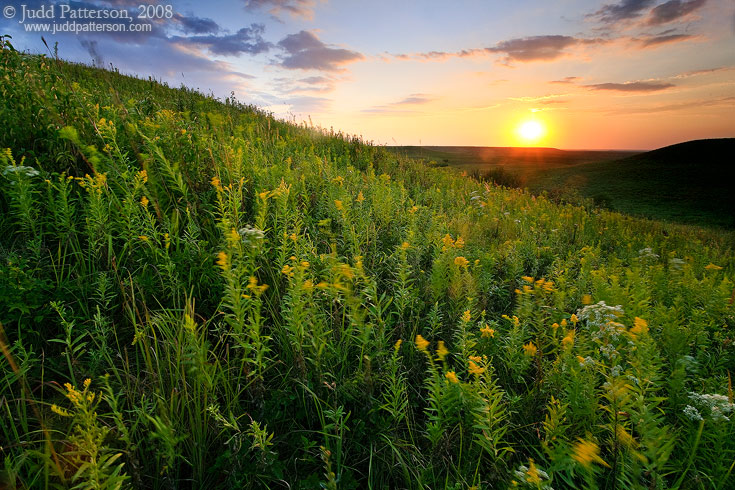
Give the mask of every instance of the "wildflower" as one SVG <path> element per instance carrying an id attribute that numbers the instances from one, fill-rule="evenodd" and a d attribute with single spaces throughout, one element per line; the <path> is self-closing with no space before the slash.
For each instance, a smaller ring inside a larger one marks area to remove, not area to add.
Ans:
<path id="1" fill-rule="evenodd" d="M 572 314 L 570 318 L 570 321 L 574 324 L 578 323 L 578 316 L 577 318 L 576 314 Z"/>
<path id="2" fill-rule="evenodd" d="M 585 358 L 579 355 L 577 355 L 576 358 L 580 364 L 584 364 L 585 362 Z"/>
<path id="3" fill-rule="evenodd" d="M 410 248 L 410 244 L 407 242 L 403 242 L 401 245 L 401 249 L 404 250 L 408 250 L 406 249 Z"/>
<path id="4" fill-rule="evenodd" d="M 465 243 L 462 237 L 460 236 L 459 235 L 457 239 L 455 242 L 455 247 L 458 248 L 463 248 L 465 244 Z"/>
<path id="5" fill-rule="evenodd" d="M 313 281 L 309 280 L 306 280 L 303 285 L 303 288 L 308 291 L 312 289 L 314 286 Z"/>
<path id="6" fill-rule="evenodd" d="M 430 342 L 425 339 L 424 339 L 420 334 L 416 336 L 415 342 L 416 346 L 420 351 L 425 352 Z"/>
<path id="7" fill-rule="evenodd" d="M 52 404 L 50 408 L 55 413 L 59 415 L 67 417 L 68 417 L 72 415 L 66 410 L 54 404 Z"/>
<path id="8" fill-rule="evenodd" d="M 571 330 L 567 332 L 565 336 L 562 340 L 562 346 L 564 350 L 571 348 L 574 344 L 574 336 L 575 330 Z"/>
<path id="9" fill-rule="evenodd" d="M 537 348 L 533 342 L 529 342 L 528 344 L 523 345 L 524 353 L 526 355 L 530 357 L 534 357 L 536 354 L 538 349 Z"/>
<path id="10" fill-rule="evenodd" d="M 454 383 L 459 383 L 459 380 L 454 371 L 450 371 L 445 374 L 445 377 L 449 382 Z"/>
<path id="11" fill-rule="evenodd" d="M 83 385 L 85 389 L 89 388 L 90 384 L 91 384 L 91 380 L 90 378 L 86 378 L 83 382 Z"/>
<path id="12" fill-rule="evenodd" d="M 552 281 L 546 281 L 542 286 L 544 291 L 549 293 L 554 291 L 554 282 Z"/>
<path id="13" fill-rule="evenodd" d="M 291 233 L 288 238 L 294 242 L 296 242 L 298 240 L 298 236 L 294 233 Z"/>
<path id="14" fill-rule="evenodd" d="M 145 235 L 140 235 L 138 238 L 142 241 L 147 242 L 149 241 L 149 237 Z"/>
<path id="15" fill-rule="evenodd" d="M 471 319 L 471 314 L 469 309 L 463 312 L 461 319 L 465 322 L 469 322 Z"/>
<path id="16" fill-rule="evenodd" d="M 622 425 L 617 425 L 616 432 L 617 438 L 623 446 L 631 448 L 636 446 L 636 442 L 632 435 L 627 431 L 625 429 Z"/>
<path id="17" fill-rule="evenodd" d="M 526 481 L 533 485 L 538 485 L 542 482 L 537 468 L 533 460 L 534 459 L 530 459 L 529 466 L 527 473 Z"/>
<path id="18" fill-rule="evenodd" d="M 263 191 L 259 193 L 258 192 L 258 196 L 261 200 L 266 201 L 270 196 L 270 192 L 268 191 Z"/>
<path id="19" fill-rule="evenodd" d="M 454 259 L 454 264 L 460 267 L 466 267 L 469 265 L 469 261 L 464 257 L 463 256 L 459 256 Z"/>
<path id="20" fill-rule="evenodd" d="M 634 326 L 630 329 L 630 333 L 635 339 L 639 335 L 644 334 L 648 332 L 648 325 L 647 321 L 639 317 L 635 317 L 634 322 Z"/>
<path id="21" fill-rule="evenodd" d="M 438 341 L 438 346 L 436 351 L 437 357 L 438 355 L 438 360 L 443 362 L 446 356 L 449 352 L 445 345 L 444 341 L 439 340 L 441 341 Z"/>
<path id="22" fill-rule="evenodd" d="M 478 376 L 482 374 L 485 370 L 486 369 L 482 368 L 476 364 L 473 360 L 469 360 L 468 363 L 468 369 L 470 373 L 476 376 Z"/>
<path id="23" fill-rule="evenodd" d="M 587 294 L 583 295 L 581 302 L 585 305 L 588 305 L 592 303 L 592 298 L 590 294 Z"/>
<path id="24" fill-rule="evenodd" d="M 362 203 L 365 199 L 365 198 L 362 191 L 360 191 L 357 196 L 356 200 L 358 203 Z"/>
<path id="25" fill-rule="evenodd" d="M 445 249 L 450 248 L 454 246 L 454 241 L 449 234 L 446 234 L 442 239 L 443 244 Z"/>
<path id="26" fill-rule="evenodd" d="M 584 466 L 589 469 L 591 467 L 591 463 L 595 462 L 603 465 L 609 467 L 599 455 L 600 451 L 599 447 L 595 442 L 579 439 L 579 441 L 574 445 L 573 450 L 572 458 Z"/>
<path id="27" fill-rule="evenodd" d="M 519 327 L 520 325 L 520 321 L 518 317 L 514 315 L 512 318 L 513 323 L 515 327 Z"/>
<path id="28" fill-rule="evenodd" d="M 334 203 L 337 210 L 341 211 L 344 209 L 343 206 L 343 202 L 340 200 L 334 200 Z"/>
<path id="29" fill-rule="evenodd" d="M 486 324 L 483 328 L 480 329 L 482 338 L 483 337 L 494 337 L 494 335 L 495 331 Z"/>
<path id="30" fill-rule="evenodd" d="M 222 251 L 220 251 L 217 256 L 217 260 L 216 263 L 223 271 L 227 271 L 230 267 L 229 262 L 229 258 L 226 252 Z"/>
<path id="31" fill-rule="evenodd" d="M 469 356 L 469 360 L 470 360 L 476 363 L 480 363 L 482 361 L 482 357 L 478 356 Z"/>
<path id="32" fill-rule="evenodd" d="M 249 279 L 248 284 L 246 288 L 254 292 L 255 296 L 260 296 L 269 286 L 265 284 L 258 285 L 258 279 L 252 275 Z"/>
<path id="33" fill-rule="evenodd" d="M 706 270 L 722 270 L 722 267 L 714 264 L 712 263 L 711 263 L 706 266 L 705 267 Z"/>
<path id="34" fill-rule="evenodd" d="M 338 186 L 342 186 L 344 179 L 342 176 L 338 176 L 333 179 L 332 178 L 332 183 L 334 183 L 338 185 Z"/>
<path id="35" fill-rule="evenodd" d="M 561 323 L 560 321 L 560 326 L 562 327 L 566 327 L 567 325 L 568 324 L 566 319 L 562 319 Z"/>
<path id="36" fill-rule="evenodd" d="M 302 261 L 301 260 L 300 265 L 305 268 L 309 268 L 310 264 L 308 261 Z"/>
<path id="37" fill-rule="evenodd" d="M 527 282 L 529 283 L 533 283 L 535 279 L 529 276 L 523 276 L 522 279 Z"/>
<path id="38" fill-rule="evenodd" d="M 288 265 L 284 265 L 281 271 L 284 275 L 289 276 L 291 276 L 293 273 L 294 268 Z"/>
<path id="39" fill-rule="evenodd" d="M 214 176 L 211 180 L 210 182 L 212 186 L 216 189 L 220 191 L 222 190 L 221 182 L 219 178 L 220 177 Z"/>
<path id="40" fill-rule="evenodd" d="M 555 323 L 551 324 L 553 325 L 551 326 L 555 333 L 559 327 L 559 324 L 555 322 Z"/>
<path id="41" fill-rule="evenodd" d="M 397 352 L 400 348 L 402 344 L 402 339 L 398 339 L 394 345 L 394 351 Z"/>

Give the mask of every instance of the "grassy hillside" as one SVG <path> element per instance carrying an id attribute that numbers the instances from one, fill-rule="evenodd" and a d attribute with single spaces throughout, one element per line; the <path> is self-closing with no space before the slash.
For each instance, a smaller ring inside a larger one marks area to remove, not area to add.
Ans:
<path id="1" fill-rule="evenodd" d="M 729 488 L 735 452 L 731 373 L 735 370 L 732 233 L 634 219 L 620 214 L 556 203 L 521 191 L 498 188 L 348 138 L 279 122 L 249 107 L 108 72 L 15 52 L 6 45 L 0 52 L 0 272 L 0 453 L 3 463 L 0 485 L 9 488 L 432 488 Z"/>
<path id="2" fill-rule="evenodd" d="M 531 189 L 535 194 L 545 192 L 554 198 L 577 201 L 581 198 L 591 199 L 596 205 L 630 214 L 681 223 L 730 228 L 735 228 L 735 198 L 729 190 L 735 175 L 735 167 L 729 163 L 735 153 L 735 138 L 686 142 L 646 153 L 615 151 L 583 151 L 546 148 L 440 147 L 392 147 L 391 150 L 403 155 L 436 162 L 437 166 L 448 166 L 478 177 L 507 186 Z"/>

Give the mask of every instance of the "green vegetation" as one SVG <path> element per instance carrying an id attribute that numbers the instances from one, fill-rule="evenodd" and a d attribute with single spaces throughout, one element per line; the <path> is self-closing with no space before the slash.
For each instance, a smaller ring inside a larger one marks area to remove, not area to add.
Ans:
<path id="1" fill-rule="evenodd" d="M 17 52 L 6 42 L 0 52 L 0 288 L 0 451 L 3 488 L 342 488 L 627 488 L 732 489 L 735 443 L 731 374 L 735 366 L 732 233 L 641 220 L 488 185 L 444 169 L 435 169 L 347 137 L 283 123 L 230 99 L 221 102 L 191 91 Z"/>
<path id="2" fill-rule="evenodd" d="M 434 162 L 434 166 L 450 166 L 474 177 L 508 187 L 527 188 L 534 194 L 544 194 L 553 199 L 579 203 L 589 200 L 595 205 L 629 214 L 680 223 L 735 229 L 735 196 L 730 190 L 735 174 L 735 168 L 730 162 L 735 150 L 735 139 L 716 139 L 687 142 L 640 154 L 634 152 L 561 150 L 550 148 L 429 147 L 391 147 L 391 151 L 406 156 Z"/>

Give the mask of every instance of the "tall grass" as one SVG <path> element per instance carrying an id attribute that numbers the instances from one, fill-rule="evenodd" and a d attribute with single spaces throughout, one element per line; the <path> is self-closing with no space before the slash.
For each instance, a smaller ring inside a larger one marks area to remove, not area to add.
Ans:
<path id="1" fill-rule="evenodd" d="M 731 374 L 734 367 L 733 234 L 634 219 L 605 211 L 556 203 L 515 190 L 500 188 L 398 157 L 355 138 L 278 121 L 252 107 L 101 70 L 18 53 L 6 42 L 1 54 L 0 153 L 0 343 L 3 353 L 0 387 L 2 483 L 6 488 L 601 488 L 732 488 L 735 447 Z"/>

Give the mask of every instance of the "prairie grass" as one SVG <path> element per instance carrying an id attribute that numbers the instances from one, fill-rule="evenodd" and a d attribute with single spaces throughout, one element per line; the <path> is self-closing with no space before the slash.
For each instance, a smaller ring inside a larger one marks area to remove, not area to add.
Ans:
<path id="1" fill-rule="evenodd" d="M 635 219 L 606 211 L 556 203 L 426 166 L 350 136 L 282 122 L 230 98 L 222 101 L 185 89 L 14 51 L 6 40 L 0 53 L 0 343 L 0 450 L 3 488 L 447 488 L 710 488 L 734 488 L 735 432 L 731 375 L 735 366 L 733 296 L 733 233 Z"/>

